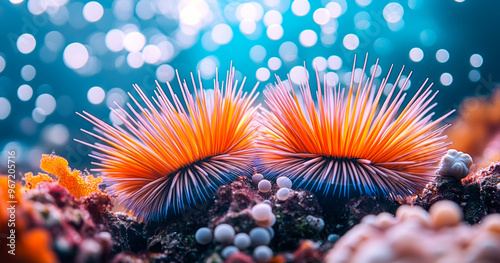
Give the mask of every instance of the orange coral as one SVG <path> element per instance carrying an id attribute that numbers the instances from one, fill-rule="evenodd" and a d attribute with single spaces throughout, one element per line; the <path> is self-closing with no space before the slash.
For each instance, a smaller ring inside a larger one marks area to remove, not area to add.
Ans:
<path id="1" fill-rule="evenodd" d="M 42 170 L 55 176 L 58 178 L 58 183 L 67 189 L 72 194 L 76 197 L 88 196 L 90 194 L 94 192 L 98 192 L 98 185 L 102 182 L 102 178 L 89 175 L 85 177 L 81 176 L 79 170 L 72 170 L 68 165 L 68 161 L 61 157 L 53 154 L 51 155 L 42 155 L 41 165 L 40 166 Z M 31 173 L 26 173 L 24 179 L 26 183 L 26 188 L 31 189 L 41 182 L 53 182 L 52 177 L 46 174 L 40 173 L 36 176 Z"/>
<path id="2" fill-rule="evenodd" d="M 46 174 L 40 173 L 37 175 L 33 175 L 33 173 L 29 172 L 31 173 L 26 173 L 23 179 L 26 183 L 25 188 L 28 189 L 32 189 L 36 187 L 40 182 L 53 182 L 53 178 Z"/>
<path id="3" fill-rule="evenodd" d="M 481 167 L 489 165 L 490 162 L 497 161 L 500 151 L 491 153 L 491 145 L 500 135 L 500 85 L 489 98 L 479 97 L 468 98 L 460 105 L 459 114 L 459 118 L 455 120 L 452 126 L 444 132 L 448 135 L 448 140 L 453 142 L 453 148 L 467 153 L 471 155 L 476 163 L 475 167 Z M 485 152 L 486 148 L 490 148 L 489 152 Z"/>
<path id="4" fill-rule="evenodd" d="M 57 262 L 57 258 L 54 252 L 51 248 L 52 241 L 49 233 L 45 230 L 41 228 L 28 228 L 29 224 L 26 220 L 27 217 L 26 212 L 30 208 L 30 204 L 22 201 L 20 188 L 17 184 L 14 188 L 10 188 L 11 183 L 5 175 L 0 175 L 0 236 L 8 237 L 13 233 L 15 237 L 15 251 L 3 242 L 10 239 L 3 239 L 0 243 L 4 244 L 0 248 L 1 256 L 8 262 L 25 262 L 44 263 Z M 15 207 L 15 219 L 12 219 L 10 210 L 6 209 L 12 205 Z M 9 190 L 13 190 L 15 193 L 13 199 Z M 12 255 L 7 252 L 11 249 L 15 255 Z M 16 203 L 10 203 L 7 201 L 16 201 Z"/>
<path id="5" fill-rule="evenodd" d="M 18 245 L 20 246 L 19 251 L 29 251 L 29 253 L 22 253 L 16 254 L 14 261 L 10 262 L 19 262 L 46 263 L 57 262 L 57 258 L 55 254 L 51 249 L 51 245 L 52 241 L 49 233 L 45 230 L 40 228 L 36 228 L 24 234 Z"/>

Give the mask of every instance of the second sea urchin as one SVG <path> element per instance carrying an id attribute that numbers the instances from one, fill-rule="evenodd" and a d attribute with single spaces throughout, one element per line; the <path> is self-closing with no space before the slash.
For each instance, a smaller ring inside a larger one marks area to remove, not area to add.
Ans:
<path id="1" fill-rule="evenodd" d="M 184 209 L 203 202 L 213 194 L 219 185 L 232 181 L 238 175 L 249 175 L 253 172 L 252 161 L 255 149 L 253 144 L 257 135 L 254 118 L 257 107 L 252 106 L 257 96 L 255 89 L 249 94 L 243 92 L 244 79 L 240 87 L 235 79 L 235 71 L 232 67 L 221 87 L 217 78 L 215 79 L 213 93 L 203 89 L 201 79 L 199 81 L 200 89 L 197 91 L 195 78 L 191 75 L 195 93 L 193 97 L 185 80 L 182 84 L 177 74 L 184 101 L 179 100 L 168 82 L 171 100 L 159 86 L 152 101 L 145 94 L 139 87 L 134 87 L 146 106 L 145 108 L 129 93 L 138 111 L 128 103 L 129 112 L 117 105 L 123 115 L 116 110 L 112 109 L 123 122 L 125 126 L 112 126 L 85 111 L 80 115 L 94 125 L 96 133 L 84 131 L 101 141 L 94 144 L 81 142 L 97 150 L 90 155 L 100 162 L 94 163 L 100 167 L 94 170 L 102 173 L 108 186 L 117 193 L 119 202 L 141 219 L 150 220 L 165 219 L 171 212 L 178 213 Z"/>
<path id="2" fill-rule="evenodd" d="M 261 160 L 267 175 L 275 178 L 280 175 L 287 175 L 300 187 L 328 196 L 334 195 L 343 196 L 368 194 L 395 198 L 405 196 L 419 192 L 434 174 L 440 159 L 446 152 L 445 136 L 440 135 L 447 126 L 438 127 L 439 122 L 448 116 L 451 112 L 432 122 L 430 110 L 437 104 L 432 102 L 437 93 L 431 91 L 426 80 L 410 101 L 404 106 L 406 95 L 403 88 L 397 90 L 397 85 L 393 86 L 385 99 L 383 97 L 392 68 L 376 89 L 373 77 L 363 81 L 367 58 L 360 77 L 359 85 L 355 86 L 354 81 L 355 64 L 353 69 L 349 88 L 328 86 L 326 78 L 322 89 L 316 72 L 318 88 L 316 95 L 318 103 L 314 102 L 309 82 L 300 85 L 300 95 L 289 89 L 292 85 L 287 85 L 278 78 L 277 83 L 264 92 L 270 111 L 263 110 L 263 137 L 260 141 L 261 151 Z M 402 78 L 403 69 L 394 83 L 398 83 Z M 402 87 L 407 85 L 409 76 Z"/>

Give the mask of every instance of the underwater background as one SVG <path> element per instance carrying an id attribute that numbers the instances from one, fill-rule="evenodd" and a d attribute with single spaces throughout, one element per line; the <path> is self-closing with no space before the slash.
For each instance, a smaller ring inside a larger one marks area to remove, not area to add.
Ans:
<path id="1" fill-rule="evenodd" d="M 369 53 L 369 67 L 380 57 L 380 68 L 376 73 L 378 84 L 393 63 L 392 84 L 402 65 L 406 66 L 404 76 L 414 71 L 408 91 L 410 97 L 427 77 L 440 92 L 436 99 L 438 106 L 434 109 L 438 116 L 458 107 L 465 97 L 490 95 L 500 79 L 498 68 L 500 39 L 500 3 L 496 1 L 447 0 L 443 1 L 418 0 L 400 1 L 345 0 L 319 1 L 296 0 L 228 1 L 194 0 L 190 1 L 124 0 L 97 2 L 66 0 L 11 0 L 0 2 L 0 148 L 2 160 L 7 160 L 7 151 L 16 149 L 19 173 L 39 169 L 41 153 L 54 153 L 67 159 L 74 169 L 92 168 L 88 156 L 90 148 L 75 142 L 73 138 L 89 140 L 80 129 L 91 129 L 91 125 L 74 113 L 87 111 L 107 122 L 119 124 L 119 119 L 110 114 L 109 108 L 131 102 L 126 92 L 134 93 L 132 86 L 135 82 L 151 97 L 156 79 L 165 89 L 167 81 L 177 82 L 174 69 L 179 70 L 180 78 L 190 78 L 190 72 L 201 75 L 206 89 L 210 88 L 215 74 L 215 67 L 219 67 L 219 77 L 223 78 L 231 63 L 236 67 L 236 78 L 248 77 L 245 90 L 251 90 L 256 82 L 260 80 L 259 91 L 275 81 L 274 73 L 284 79 L 288 74 L 296 86 L 305 79 L 304 62 L 312 81 L 314 67 L 331 83 L 340 83 L 344 86 L 349 83 L 355 53 L 358 57 L 356 68 L 360 68 L 365 54 Z M 4 171 L 7 162 L 1 161 L 0 171 Z M 173 89 L 180 92 L 176 83 Z"/>

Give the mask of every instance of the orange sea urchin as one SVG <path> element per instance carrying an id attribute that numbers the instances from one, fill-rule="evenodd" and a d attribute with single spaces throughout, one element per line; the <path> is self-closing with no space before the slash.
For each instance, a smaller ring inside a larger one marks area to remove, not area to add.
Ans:
<path id="1" fill-rule="evenodd" d="M 430 90 L 432 84 L 424 90 L 427 80 L 399 114 L 398 113 L 406 98 L 402 88 L 397 92 L 395 84 L 384 101 L 382 98 L 391 70 L 378 88 L 374 88 L 374 78 L 363 81 L 366 64 L 366 58 L 358 87 L 354 87 L 354 65 L 351 77 L 350 86 L 347 91 L 343 88 L 327 86 L 326 77 L 321 91 L 318 73 L 316 74 L 318 89 L 316 95 L 318 103 L 314 103 L 308 81 L 299 86 L 301 97 L 293 91 L 289 92 L 286 85 L 277 77 L 277 84 L 269 88 L 264 92 L 270 111 L 263 110 L 263 137 L 260 141 L 261 151 L 261 161 L 268 176 L 288 175 L 298 186 L 326 196 L 336 194 L 346 196 L 353 193 L 382 196 L 393 198 L 410 195 L 420 191 L 434 174 L 437 164 L 446 151 L 445 136 L 440 135 L 447 125 L 434 129 L 449 113 L 434 121 L 430 121 L 434 113 L 428 113 L 437 103 L 430 105 L 437 93 Z M 399 83 L 403 69 L 395 82 Z M 403 86 L 407 86 L 408 78 Z"/>
<path id="2" fill-rule="evenodd" d="M 231 68 L 227 74 L 225 83 L 220 88 L 219 79 L 215 78 L 213 93 L 203 89 L 201 79 L 199 79 L 200 90 L 197 90 L 195 79 L 191 73 L 191 77 L 194 87 L 194 100 L 185 81 L 181 82 L 177 74 L 185 105 L 178 99 L 169 83 L 167 83 L 172 99 L 169 99 L 159 85 L 152 102 L 138 86 L 133 86 L 147 107 L 142 106 L 133 96 L 129 94 L 139 111 L 127 104 L 131 114 L 118 106 L 125 116 L 112 109 L 123 122 L 125 126 L 112 126 L 86 112 L 80 115 L 95 126 L 96 133 L 84 131 L 103 142 L 94 145 L 86 142 L 81 142 L 97 150 L 90 155 L 101 162 L 94 163 L 101 167 L 94 170 L 102 173 L 108 186 L 117 193 L 119 202 L 123 204 L 139 218 L 146 220 L 158 220 L 166 218 L 170 210 L 177 213 L 202 202 L 211 196 L 219 185 L 232 181 L 236 176 L 253 173 L 252 162 L 255 149 L 253 143 L 257 135 L 254 118 L 257 107 L 252 106 L 258 94 L 254 94 L 257 84 L 250 94 L 243 92 L 244 79 L 238 89 L 238 81 L 234 79 L 235 70 Z"/>

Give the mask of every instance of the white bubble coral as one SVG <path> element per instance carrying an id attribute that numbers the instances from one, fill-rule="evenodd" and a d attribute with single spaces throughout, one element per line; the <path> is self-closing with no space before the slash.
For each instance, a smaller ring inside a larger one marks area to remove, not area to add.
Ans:
<path id="1" fill-rule="evenodd" d="M 440 167 L 437 171 L 437 175 L 438 174 L 445 177 L 451 177 L 461 179 L 467 176 L 469 172 L 469 168 L 470 168 L 473 162 L 472 157 L 468 154 L 458 151 L 454 149 L 450 149 L 444 157 L 442 158 Z"/>

